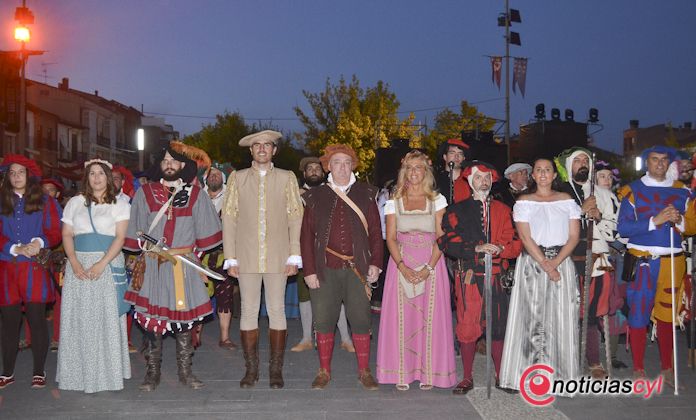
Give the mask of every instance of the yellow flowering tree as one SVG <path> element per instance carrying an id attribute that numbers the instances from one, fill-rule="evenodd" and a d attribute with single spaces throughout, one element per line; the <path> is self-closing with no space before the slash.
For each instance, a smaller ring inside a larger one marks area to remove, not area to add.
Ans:
<path id="1" fill-rule="evenodd" d="M 470 130 L 491 131 L 495 124 L 496 120 L 478 111 L 477 107 L 469 104 L 468 102 L 463 100 L 460 105 L 459 113 L 447 108 L 439 112 L 435 117 L 434 128 L 423 139 L 423 146 L 431 155 L 435 153 L 439 145 L 449 139 L 462 137 L 460 132 Z"/>
<path id="2" fill-rule="evenodd" d="M 379 80 L 374 87 L 362 88 L 357 77 L 353 76 L 349 83 L 342 77 L 335 86 L 327 79 L 324 91 L 317 93 L 302 91 L 311 109 L 311 115 L 296 106 L 294 110 L 305 128 L 305 132 L 298 136 L 298 141 L 312 153 L 319 156 L 327 145 L 340 143 L 350 145 L 356 152 L 361 162 L 357 169 L 362 175 L 372 172 L 377 147 L 389 147 L 389 140 L 396 138 L 410 138 L 412 147 L 420 147 L 421 143 L 417 128 L 412 124 L 416 116 L 412 114 L 402 119 L 398 115 L 399 103 L 394 92 L 390 92 L 389 85 Z"/>

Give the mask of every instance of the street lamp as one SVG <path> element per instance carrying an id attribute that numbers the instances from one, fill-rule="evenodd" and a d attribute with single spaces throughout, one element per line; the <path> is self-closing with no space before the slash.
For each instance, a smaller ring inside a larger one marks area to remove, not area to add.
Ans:
<path id="1" fill-rule="evenodd" d="M 26 6 L 26 0 L 22 0 L 22 7 L 17 7 L 15 11 L 15 19 L 19 25 L 15 28 L 14 35 L 15 39 L 21 43 L 21 48 L 19 52 L 21 63 L 20 109 L 19 145 L 17 153 L 25 153 L 28 145 L 26 130 L 26 64 L 28 57 L 32 52 L 26 50 L 26 43 L 30 41 L 31 35 L 29 30 L 26 25 L 34 23 L 34 15 Z"/>
<path id="2" fill-rule="evenodd" d="M 142 171 L 144 170 L 144 160 L 145 138 L 145 132 L 143 128 L 139 128 L 137 131 L 137 148 L 139 155 L 139 170 Z"/>
<path id="3" fill-rule="evenodd" d="M 22 42 L 23 44 L 29 41 L 31 37 L 30 32 L 28 28 L 24 26 L 19 26 L 15 28 L 14 35 L 15 40 Z"/>
<path id="4" fill-rule="evenodd" d="M 641 156 L 636 156 L 635 159 L 635 169 L 637 172 L 641 171 L 642 167 L 642 160 Z"/>

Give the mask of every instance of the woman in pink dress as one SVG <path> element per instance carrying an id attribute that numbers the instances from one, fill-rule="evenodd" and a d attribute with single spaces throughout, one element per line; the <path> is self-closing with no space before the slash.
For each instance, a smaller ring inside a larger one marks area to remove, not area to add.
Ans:
<path id="1" fill-rule="evenodd" d="M 419 381 L 421 390 L 427 390 L 433 387 L 448 388 L 456 384 L 456 379 L 450 298 L 450 289 L 447 270 L 436 240 L 442 234 L 441 221 L 447 204 L 445 198 L 434 190 L 435 186 L 431 163 L 425 153 L 415 150 L 408 153 L 402 161 L 393 198 L 385 204 L 387 246 L 391 256 L 387 268 L 380 324 L 377 357 L 377 380 L 384 384 L 396 384 L 397 390 L 408 391 L 410 382 Z"/>

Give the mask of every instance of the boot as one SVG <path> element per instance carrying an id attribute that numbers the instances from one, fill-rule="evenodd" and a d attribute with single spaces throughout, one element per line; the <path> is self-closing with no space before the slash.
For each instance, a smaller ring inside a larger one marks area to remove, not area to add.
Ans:
<path id="1" fill-rule="evenodd" d="M 255 329 L 256 330 L 240 330 L 241 339 L 241 343 L 244 355 L 246 370 L 245 375 L 240 382 L 240 388 L 249 388 L 254 387 L 259 378 L 258 340 L 259 330 Z"/>
<path id="2" fill-rule="evenodd" d="M 192 358 L 194 350 L 192 340 L 192 330 L 188 331 L 175 334 L 176 344 L 176 356 L 179 380 L 182 384 L 186 385 L 193 389 L 199 389 L 205 385 L 192 374 Z"/>
<path id="3" fill-rule="evenodd" d="M 278 389 L 283 388 L 284 384 L 282 372 L 287 334 L 287 330 L 277 330 L 269 329 L 270 342 L 271 352 L 270 350 L 269 369 L 269 384 L 271 389 Z"/>
<path id="4" fill-rule="evenodd" d="M 154 334 L 149 337 L 147 334 L 143 343 L 143 352 L 146 362 L 146 374 L 143 383 L 139 387 L 140 390 L 148 392 L 155 390 L 160 383 L 161 371 L 162 347 L 162 336 L 158 334 Z"/>

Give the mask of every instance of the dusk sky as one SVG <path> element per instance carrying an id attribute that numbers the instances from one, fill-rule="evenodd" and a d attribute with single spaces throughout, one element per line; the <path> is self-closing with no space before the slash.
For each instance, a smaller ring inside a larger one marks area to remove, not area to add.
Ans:
<path id="1" fill-rule="evenodd" d="M 497 26 L 496 18 L 504 7 L 504 0 L 371 0 L 332 1 L 326 0 L 187 1 L 183 0 L 26 0 L 36 17 L 30 48 L 48 50 L 44 56 L 30 58 L 27 76 L 43 82 L 44 62 L 49 84 L 56 85 L 61 77 L 68 77 L 72 88 L 90 92 L 98 90 L 100 95 L 148 112 L 212 117 L 225 111 L 239 111 L 250 123 L 257 118 L 271 118 L 283 131 L 302 129 L 291 107 L 298 105 L 308 108 L 301 90 L 320 91 L 326 80 L 356 74 L 364 88 L 382 80 L 388 83 L 401 103 L 402 116 L 415 110 L 418 122 L 432 125 L 434 113 L 447 106 L 457 110 L 460 100 L 468 100 L 489 116 L 504 119 L 504 91 L 492 84 L 489 56 L 504 54 L 503 28 Z M 604 130 L 594 136 L 599 146 L 620 152 L 622 132 L 634 118 L 643 126 L 671 122 L 676 127 L 696 119 L 696 1 L 687 0 L 584 0 L 580 1 L 510 0 L 511 7 L 521 10 L 522 23 L 512 25 L 521 35 L 522 47 L 511 46 L 511 55 L 529 57 L 526 97 L 512 96 L 512 133 L 533 117 L 535 104 L 544 102 L 549 119 L 551 107 L 574 109 L 576 120 L 585 120 L 590 107 L 597 107 Z M 0 20 L 4 35 L 0 37 L 0 50 L 17 49 L 12 33 L 14 8 L 22 2 L 5 0 L 0 3 Z M 213 119 L 164 116 L 183 135 L 192 133 Z"/>

